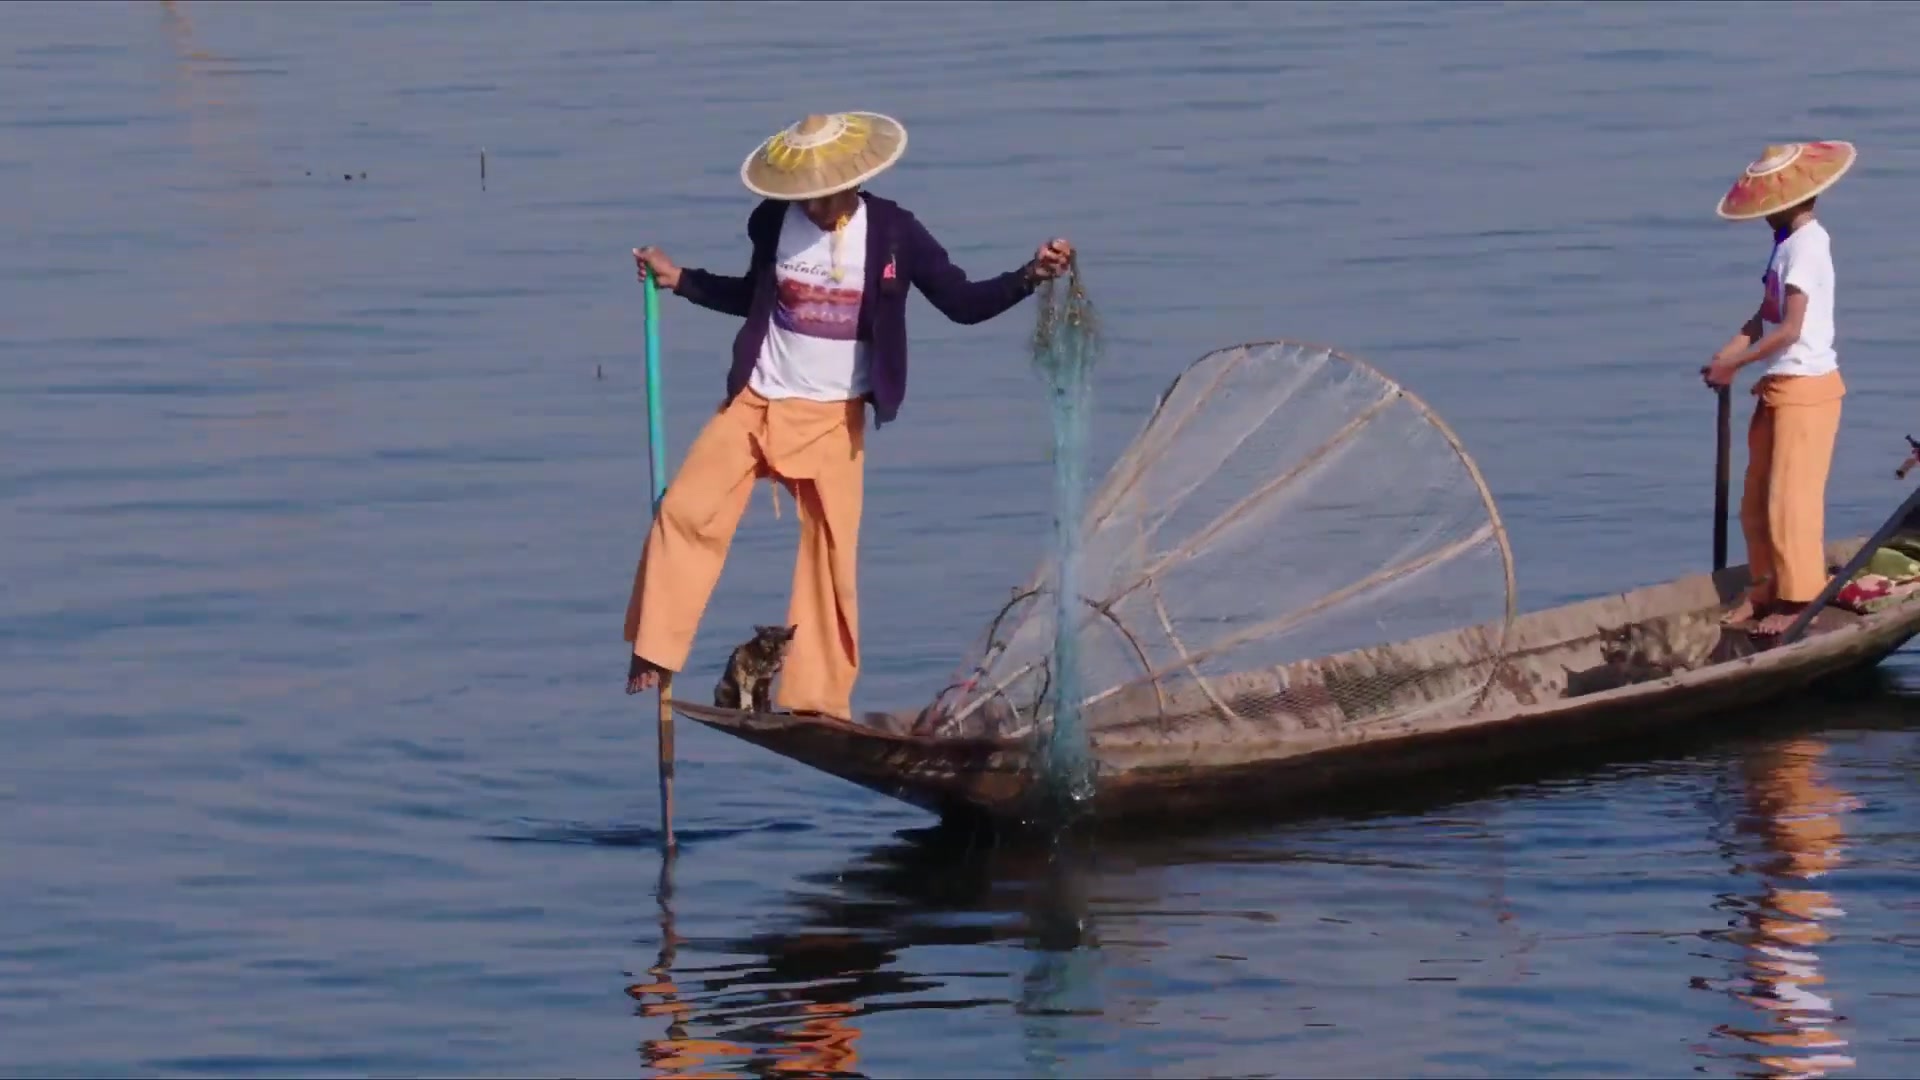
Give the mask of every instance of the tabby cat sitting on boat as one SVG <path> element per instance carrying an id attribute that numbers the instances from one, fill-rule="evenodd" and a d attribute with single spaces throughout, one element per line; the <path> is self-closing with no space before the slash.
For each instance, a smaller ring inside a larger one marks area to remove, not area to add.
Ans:
<path id="1" fill-rule="evenodd" d="M 754 636 L 734 649 L 714 692 L 715 707 L 751 712 L 772 712 L 772 683 L 784 662 L 787 650 L 797 630 L 795 626 L 756 626 Z"/>
<path id="2" fill-rule="evenodd" d="M 1599 636 L 1603 664 L 1583 671 L 1567 670 L 1566 697 L 1577 697 L 1657 680 L 1756 654 L 1760 649 L 1746 631 L 1722 625 L 1721 612 L 1711 610 L 1640 623 L 1634 623 L 1604 631 Z"/>

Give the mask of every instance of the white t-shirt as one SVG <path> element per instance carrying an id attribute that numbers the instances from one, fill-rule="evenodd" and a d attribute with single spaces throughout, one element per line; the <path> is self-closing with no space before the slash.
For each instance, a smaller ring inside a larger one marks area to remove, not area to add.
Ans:
<path id="1" fill-rule="evenodd" d="M 862 398 L 868 391 L 868 344 L 856 340 L 859 313 L 863 294 L 868 219 L 862 200 L 844 228 L 839 243 L 839 280 L 834 280 L 833 234 L 816 226 L 795 203 L 788 206 L 776 246 L 777 297 L 765 341 L 748 386 L 767 399 L 800 398 L 825 402 Z"/>
<path id="2" fill-rule="evenodd" d="M 1832 259 L 1830 235 L 1817 220 L 1807 222 L 1777 244 L 1765 276 L 1761 316 L 1764 322 L 1779 325 L 1785 314 L 1786 286 L 1791 285 L 1806 295 L 1806 308 L 1799 338 L 1773 359 L 1765 374 L 1789 376 L 1818 376 L 1838 370 L 1834 315 L 1835 271 Z"/>

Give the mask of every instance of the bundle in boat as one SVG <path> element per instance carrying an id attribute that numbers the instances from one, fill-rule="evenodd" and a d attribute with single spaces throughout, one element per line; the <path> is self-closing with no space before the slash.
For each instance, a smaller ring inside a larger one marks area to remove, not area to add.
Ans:
<path id="1" fill-rule="evenodd" d="M 1083 509 L 1072 594 L 1062 602 L 1060 564 L 1050 557 L 994 618 L 953 679 L 920 716 L 919 731 L 948 737 L 1045 738 L 1055 720 L 1057 636 L 1073 642 L 1080 721 L 1096 743 L 1119 727 L 1158 726 L 1170 740 L 1196 735 L 1191 726 L 1317 728 L 1472 711 L 1494 683 L 1515 615 L 1513 560 L 1496 506 L 1476 465 L 1433 409 L 1370 365 L 1332 349 L 1277 340 L 1218 350 L 1199 359 L 1175 380 Z M 1438 634 L 1420 649 L 1386 645 Z"/>

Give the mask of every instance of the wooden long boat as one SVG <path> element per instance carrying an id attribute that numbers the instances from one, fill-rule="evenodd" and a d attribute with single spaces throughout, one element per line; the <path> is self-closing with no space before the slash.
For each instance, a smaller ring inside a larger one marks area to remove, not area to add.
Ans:
<path id="1" fill-rule="evenodd" d="M 1252 812 L 1468 765 L 1695 725 L 1876 664 L 1920 632 L 1920 595 L 1860 615 L 1828 603 L 1871 554 L 1903 537 L 1920 537 L 1920 493 L 1913 493 L 1873 536 L 1829 546 L 1833 575 L 1828 592 L 1770 648 L 1720 628 L 1721 613 L 1750 583 L 1742 566 L 1522 615 L 1515 610 L 1514 562 L 1491 490 L 1456 435 L 1424 402 L 1368 363 L 1334 348 L 1271 340 L 1210 351 L 1177 376 L 1088 504 L 1082 551 L 1100 564 L 1082 580 L 1102 582 L 1086 600 L 1133 652 L 1098 677 L 1122 679 L 1081 700 L 1096 775 L 1080 819 L 1106 823 Z M 1048 721 L 1054 615 L 1041 604 L 989 627 L 970 672 L 920 710 L 869 714 L 854 723 L 675 704 L 680 715 L 947 818 L 985 817 L 1000 825 L 1054 824 L 1038 726 Z M 1401 595 L 1421 619 L 1474 608 L 1475 595 L 1446 593 L 1447 581 L 1483 581 L 1495 556 L 1504 604 L 1497 620 L 1354 649 L 1359 621 L 1334 619 L 1320 635 L 1311 622 L 1342 605 L 1420 579 L 1439 590 Z M 1341 586 L 1303 605 L 1282 596 L 1293 562 L 1275 557 L 1321 531 L 1357 546 Z M 1202 586 L 1208 558 L 1257 594 L 1226 599 Z M 1359 554 L 1368 536 L 1405 543 L 1416 530 L 1423 539 L 1401 551 Z M 1302 494 L 1377 481 L 1386 486 L 1343 500 Z M 1722 394 L 1720 494 L 1725 494 L 1729 410 Z M 1053 587 L 1044 566 L 1008 609 Z M 1295 659 L 1299 641 L 1318 638 L 1333 654 Z M 1898 475 L 1920 467 L 1920 442 Z M 1724 562 L 1723 532 L 1716 532 L 1716 564 Z"/>
<path id="2" fill-rule="evenodd" d="M 1827 605 L 1798 641 L 1731 659 L 1717 659 L 1666 677 L 1569 695 L 1580 674 L 1602 669 L 1606 642 L 1624 627 L 1671 638 L 1715 633 L 1719 614 L 1749 583 L 1747 567 L 1736 567 L 1521 615 L 1512 623 L 1498 673 L 1474 710 L 1429 713 L 1400 708 L 1379 718 L 1354 717 L 1326 698 L 1305 701 L 1295 692 L 1305 679 L 1334 670 L 1417 671 L 1396 688 L 1402 702 L 1427 690 L 1437 697 L 1460 683 L 1448 659 L 1472 654 L 1460 642 L 1481 630 L 1468 628 L 1233 677 L 1243 699 L 1292 697 L 1293 707 L 1263 712 L 1258 722 L 1223 713 L 1212 698 L 1174 692 L 1143 708 L 1141 701 L 1114 700 L 1086 716 L 1098 773 L 1086 815 L 1102 824 L 1186 814 L 1256 810 L 1479 763 L 1594 744 L 1727 717 L 1843 674 L 1873 667 L 1920 633 L 1920 593 L 1867 616 Z M 1017 827 L 1032 820 L 1041 786 L 1037 745 L 1030 739 L 913 735 L 918 712 L 868 713 L 857 724 L 790 715 L 745 713 L 676 701 L 680 715 L 814 768 L 950 819 L 980 818 Z M 1867 541 L 1863 538 L 1829 545 L 1830 563 L 1847 563 Z M 1903 522 L 1902 534 L 1920 534 L 1918 515 Z"/>

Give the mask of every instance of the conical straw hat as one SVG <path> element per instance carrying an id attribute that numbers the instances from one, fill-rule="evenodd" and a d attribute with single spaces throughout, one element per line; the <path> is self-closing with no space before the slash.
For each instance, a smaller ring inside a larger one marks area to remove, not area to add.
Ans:
<path id="1" fill-rule="evenodd" d="M 1727 220 L 1748 220 L 1763 217 L 1797 205 L 1824 192 L 1852 167 L 1858 155 L 1852 143 L 1844 141 L 1818 141 L 1768 146 L 1761 159 L 1752 162 L 1719 203 L 1716 213 Z"/>
<path id="2" fill-rule="evenodd" d="M 810 116 L 767 139 L 743 162 L 740 175 L 747 189 L 765 198 L 795 202 L 846 191 L 873 178 L 897 162 L 906 150 L 907 136 L 904 126 L 893 118 L 874 113 L 854 112 Z"/>

